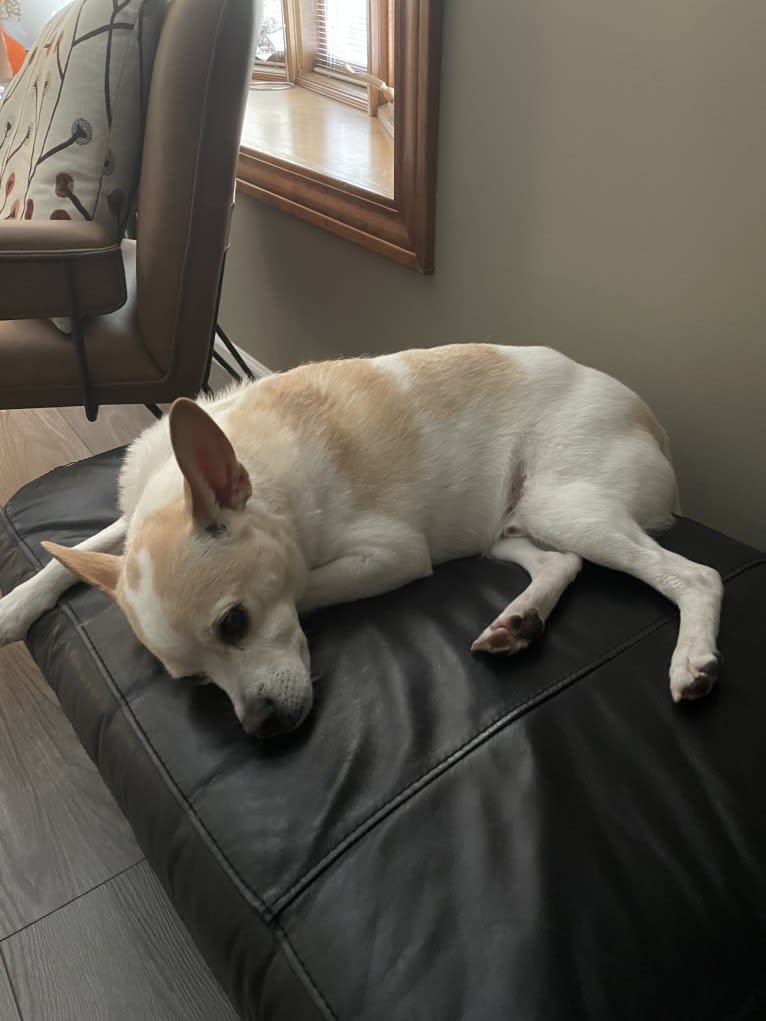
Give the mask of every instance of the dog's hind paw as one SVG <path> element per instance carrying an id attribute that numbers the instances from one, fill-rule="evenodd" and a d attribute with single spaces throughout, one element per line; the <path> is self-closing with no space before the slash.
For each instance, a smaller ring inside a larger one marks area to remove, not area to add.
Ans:
<path id="1" fill-rule="evenodd" d="M 673 665 L 671 669 L 671 694 L 674 702 L 695 700 L 705 696 L 712 690 L 719 676 L 721 658 L 718 652 L 689 658 L 679 666 Z"/>
<path id="2" fill-rule="evenodd" d="M 534 608 L 521 613 L 501 614 L 471 645 L 471 652 L 483 651 L 492 654 L 512 655 L 525 648 L 535 639 L 541 635 L 544 629 L 544 623 L 538 611 Z"/>

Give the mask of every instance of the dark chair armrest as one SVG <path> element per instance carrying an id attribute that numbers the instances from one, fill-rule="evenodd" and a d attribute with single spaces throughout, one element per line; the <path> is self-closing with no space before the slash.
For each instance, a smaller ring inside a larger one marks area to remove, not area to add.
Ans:
<path id="1" fill-rule="evenodd" d="M 126 285 L 120 245 L 98 223 L 73 221 L 2 221 L 0 225 L 0 272 L 2 279 L 0 290 L 0 319 L 42 318 L 75 315 L 73 288 L 80 316 L 108 313 L 122 306 L 126 299 Z"/>

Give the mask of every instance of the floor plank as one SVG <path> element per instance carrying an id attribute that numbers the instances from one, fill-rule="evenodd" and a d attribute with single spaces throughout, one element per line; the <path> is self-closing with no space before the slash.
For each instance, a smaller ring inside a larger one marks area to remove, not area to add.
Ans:
<path id="1" fill-rule="evenodd" d="M 236 1021 L 236 1016 L 183 927 L 145 861 L 59 911 L 0 944 L 25 1019 L 39 1021 Z"/>
<path id="2" fill-rule="evenodd" d="M 130 443 L 144 429 L 156 420 L 144 405 L 119 405 L 100 407 L 97 421 L 92 423 L 88 421 L 82 408 L 78 407 L 59 409 L 61 415 L 92 455 Z"/>
<path id="3" fill-rule="evenodd" d="M 3 960 L 0 957 L 0 1021 L 21 1021 L 20 1016 L 17 1010 L 10 983 L 5 968 Z"/>
<path id="4" fill-rule="evenodd" d="M 30 410 L 0 410 L 0 505 L 4 504 L 21 486 L 54 468 L 89 456 L 90 450 L 78 437 L 58 409 L 34 409 Z"/>
<path id="5" fill-rule="evenodd" d="M 38 919 L 142 858 L 128 825 L 94 767 L 86 755 L 53 695 L 23 646 L 19 643 L 0 649 L 0 877 L 0 939 Z"/>

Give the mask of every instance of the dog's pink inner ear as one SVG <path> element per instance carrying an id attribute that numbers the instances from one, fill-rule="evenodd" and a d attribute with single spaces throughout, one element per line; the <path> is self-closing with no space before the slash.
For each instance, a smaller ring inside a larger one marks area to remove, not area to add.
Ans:
<path id="1" fill-rule="evenodd" d="M 231 443 L 221 429 L 200 406 L 185 398 L 181 398 L 173 404 L 170 415 L 171 440 L 176 458 L 187 483 L 187 499 L 191 504 L 191 511 L 196 522 L 206 528 L 215 519 L 219 508 L 239 510 L 244 507 L 252 491 L 248 474 L 237 459 Z"/>
<path id="2" fill-rule="evenodd" d="M 219 507 L 231 509 L 241 509 L 251 494 L 251 488 L 247 472 L 235 457 L 233 449 L 222 431 L 220 435 L 225 441 L 225 448 L 216 442 L 217 437 L 203 433 L 196 435 L 193 440 L 194 457 L 203 480 L 213 493 L 216 503 Z"/>

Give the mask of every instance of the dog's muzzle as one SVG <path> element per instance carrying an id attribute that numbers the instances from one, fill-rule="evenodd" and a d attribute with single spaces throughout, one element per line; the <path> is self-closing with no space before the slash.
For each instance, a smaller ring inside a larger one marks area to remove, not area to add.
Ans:
<path id="1" fill-rule="evenodd" d="M 246 733 L 259 739 L 265 739 L 288 733 L 296 729 L 303 721 L 310 710 L 310 705 L 296 709 L 288 709 L 278 705 L 275 700 L 266 696 L 258 696 L 248 704 L 241 718 L 242 727 Z"/>

